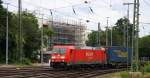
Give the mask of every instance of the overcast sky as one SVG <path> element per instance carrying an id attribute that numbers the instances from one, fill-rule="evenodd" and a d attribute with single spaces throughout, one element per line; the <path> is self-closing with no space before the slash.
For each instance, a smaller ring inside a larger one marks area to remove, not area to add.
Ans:
<path id="1" fill-rule="evenodd" d="M 124 6 L 123 3 L 128 2 L 134 3 L 133 2 L 133 0 L 87 0 L 90 3 L 86 4 L 84 2 L 85 0 L 22 0 L 23 4 L 23 9 L 27 9 L 32 11 L 36 11 L 37 13 L 39 10 L 42 15 L 44 13 L 45 18 L 50 18 L 50 10 L 48 9 L 52 9 L 52 12 L 54 16 L 54 20 L 55 19 L 59 20 L 61 18 L 65 19 L 80 20 L 86 24 L 88 28 L 88 29 L 93 30 L 97 30 L 97 22 L 99 22 L 101 23 L 101 27 L 103 30 L 106 26 L 106 17 L 110 17 L 109 20 L 109 26 L 114 26 L 117 20 L 118 19 L 127 15 L 127 6 Z M 150 23 L 150 4 L 149 0 L 140 0 L 140 22 L 143 22 L 141 23 L 140 24 L 140 36 L 149 35 L 150 33 L 150 24 L 142 24 L 145 23 Z M 17 0 L 3 0 L 4 2 L 5 3 L 10 3 L 9 8 L 10 11 L 17 12 Z M 132 23 L 133 9 L 133 5 L 131 5 L 130 8 L 130 19 Z M 90 20 L 90 22 L 88 23 L 85 22 L 85 20 Z M 92 13 L 89 7 L 91 7 L 94 13 Z M 75 10 L 76 14 L 74 14 L 72 7 Z M 4 4 L 5 8 L 7 6 Z M 65 20 L 61 20 L 59 21 L 63 21 Z M 16 6 L 11 6 L 14 5 Z"/>

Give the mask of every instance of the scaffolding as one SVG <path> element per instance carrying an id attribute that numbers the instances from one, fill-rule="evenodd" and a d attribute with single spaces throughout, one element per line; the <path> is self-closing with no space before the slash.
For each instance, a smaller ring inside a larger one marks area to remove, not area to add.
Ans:
<path id="1" fill-rule="evenodd" d="M 66 22 L 52 21 L 48 22 L 50 23 L 50 27 L 53 29 L 54 33 L 54 34 L 51 38 L 51 44 L 72 44 L 77 46 L 81 46 L 81 47 L 86 45 L 85 42 L 85 32 L 86 28 L 85 24 L 83 24 L 80 22 L 75 21 L 71 20 L 68 20 L 68 18 Z"/>

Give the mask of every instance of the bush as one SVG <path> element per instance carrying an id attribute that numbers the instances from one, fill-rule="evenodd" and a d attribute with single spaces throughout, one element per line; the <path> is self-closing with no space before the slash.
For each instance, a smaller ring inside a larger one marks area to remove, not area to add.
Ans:
<path id="1" fill-rule="evenodd" d="M 30 60 L 27 58 L 23 58 L 22 62 L 18 61 L 17 61 L 14 63 L 12 64 L 14 64 L 18 67 L 21 67 L 32 66 L 32 64 L 31 60 Z"/>
<path id="2" fill-rule="evenodd" d="M 148 61 L 144 63 L 144 66 L 146 66 L 150 65 L 150 61 Z"/>
<path id="3" fill-rule="evenodd" d="M 23 59 L 23 64 L 26 65 L 31 65 L 32 64 L 30 60 L 26 58 Z"/>
<path id="4" fill-rule="evenodd" d="M 146 66 L 144 66 L 144 71 L 150 73 L 150 64 Z"/>

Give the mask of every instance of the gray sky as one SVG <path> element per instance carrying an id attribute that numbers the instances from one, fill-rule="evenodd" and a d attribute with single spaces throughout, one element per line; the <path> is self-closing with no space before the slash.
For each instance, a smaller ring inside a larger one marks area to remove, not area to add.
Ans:
<path id="1" fill-rule="evenodd" d="M 123 3 L 126 2 L 133 2 L 133 0 L 86 0 L 90 2 L 88 4 L 84 4 L 84 0 L 22 0 L 23 2 L 23 9 L 27 9 L 33 11 L 40 11 L 40 13 L 44 14 L 45 18 L 50 18 L 50 10 L 48 9 L 52 9 L 52 12 L 54 16 L 54 19 L 57 19 L 58 21 L 57 17 L 65 19 L 69 19 L 78 21 L 81 20 L 87 24 L 88 29 L 93 30 L 97 30 L 97 22 L 100 22 L 101 24 L 101 28 L 104 29 L 106 25 L 106 17 L 110 17 L 109 20 L 109 26 L 113 26 L 119 18 L 126 16 L 127 10 L 127 6 L 123 6 Z M 149 0 L 140 0 L 140 22 L 143 22 L 141 23 L 140 24 L 140 36 L 149 35 L 150 33 L 150 24 L 142 24 L 145 23 L 150 23 L 150 4 Z M 9 9 L 10 11 L 17 12 L 17 7 L 14 7 L 17 6 L 17 0 L 2 0 L 6 3 L 9 3 L 15 6 L 11 6 L 10 4 Z M 131 6 L 130 9 L 130 19 L 132 23 L 133 10 L 133 6 Z M 84 21 L 86 20 L 90 20 L 92 22 L 87 23 Z M 91 12 L 89 7 L 91 7 L 94 12 L 94 13 Z M 72 9 L 73 7 L 76 13 L 77 14 L 74 14 Z M 4 5 L 5 7 L 7 6 L 5 5 Z M 59 20 L 62 21 L 64 20 Z"/>

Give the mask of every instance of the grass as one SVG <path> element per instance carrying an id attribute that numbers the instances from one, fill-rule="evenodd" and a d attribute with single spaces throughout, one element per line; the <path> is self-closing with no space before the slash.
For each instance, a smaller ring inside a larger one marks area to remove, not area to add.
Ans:
<path id="1" fill-rule="evenodd" d="M 20 68 L 23 67 L 29 67 L 33 65 L 20 64 L 16 64 L 16 67 Z"/>
<path id="2" fill-rule="evenodd" d="M 106 74 L 95 77 L 96 78 L 121 78 L 120 73 L 109 73 L 111 74 Z"/>
<path id="3" fill-rule="evenodd" d="M 146 65 L 144 67 L 144 72 L 146 73 L 150 73 L 150 64 Z"/>
<path id="4" fill-rule="evenodd" d="M 124 71 L 122 72 L 120 72 L 120 74 L 121 78 L 128 78 L 129 76 L 128 72 Z"/>
<path id="5" fill-rule="evenodd" d="M 150 62 L 147 62 L 144 66 L 144 78 L 150 78 Z"/>
<path id="6" fill-rule="evenodd" d="M 22 63 L 15 63 L 16 67 L 27 67 L 32 66 L 32 64 L 30 60 L 25 58 L 24 58 Z"/>
<path id="7" fill-rule="evenodd" d="M 121 72 L 113 73 L 102 75 L 101 75 L 95 78 L 129 78 L 129 75 L 127 71 L 123 71 Z M 144 76 L 144 78 L 150 78 L 150 73 L 146 73 Z"/>

